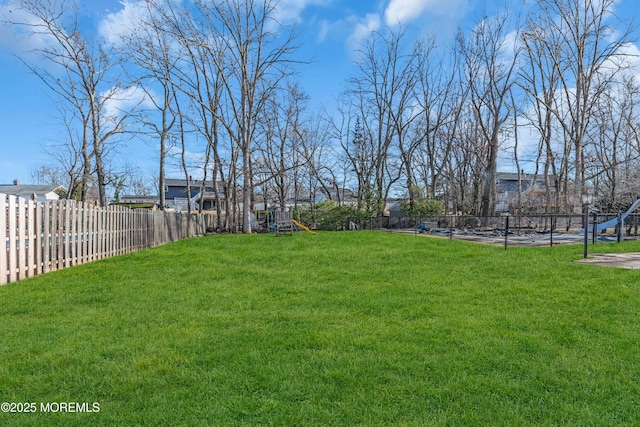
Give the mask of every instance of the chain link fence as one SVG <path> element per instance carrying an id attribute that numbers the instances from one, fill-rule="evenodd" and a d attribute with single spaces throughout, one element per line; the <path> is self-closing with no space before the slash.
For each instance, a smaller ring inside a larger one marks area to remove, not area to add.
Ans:
<path id="1" fill-rule="evenodd" d="M 431 218 L 385 217 L 359 218 L 350 219 L 344 226 L 344 230 L 381 230 L 427 234 L 444 237 L 481 241 L 488 241 L 496 244 L 527 245 L 551 245 L 565 243 L 579 243 L 584 237 L 584 226 L 585 218 L 583 214 L 536 214 L 534 215 L 506 215 L 486 217 L 455 215 L 450 215 Z M 625 239 L 637 239 L 639 235 L 640 214 L 633 214 L 626 217 L 623 222 L 623 227 L 616 225 L 606 229 L 589 232 L 589 241 L 594 243 L 598 241 L 619 241 Z M 615 213 L 596 213 L 590 212 L 587 230 L 592 229 L 594 224 L 600 224 L 620 217 Z"/>

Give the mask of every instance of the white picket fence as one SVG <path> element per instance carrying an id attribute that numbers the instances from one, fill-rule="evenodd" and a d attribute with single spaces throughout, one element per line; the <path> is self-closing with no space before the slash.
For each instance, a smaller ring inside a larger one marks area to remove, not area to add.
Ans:
<path id="1" fill-rule="evenodd" d="M 213 224 L 213 217 L 205 214 L 189 215 L 173 212 L 152 211 L 113 206 L 102 208 L 75 201 L 65 200 L 38 202 L 0 193 L 0 285 L 41 274 L 143 249 L 186 238 L 205 234 L 207 228 Z"/>

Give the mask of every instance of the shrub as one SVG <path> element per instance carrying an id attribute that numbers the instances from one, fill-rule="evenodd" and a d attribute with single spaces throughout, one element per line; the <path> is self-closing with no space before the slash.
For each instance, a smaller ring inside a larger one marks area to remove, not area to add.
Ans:
<path id="1" fill-rule="evenodd" d="M 369 212 L 345 205 L 337 205 L 332 201 L 328 200 L 318 203 L 312 207 L 298 208 L 294 215 L 299 218 L 301 222 L 321 230 L 335 231 L 347 229 L 350 221 L 358 222 L 362 219 L 372 217 Z"/>
<path id="2" fill-rule="evenodd" d="M 430 218 L 442 215 L 445 212 L 444 205 L 439 201 L 430 197 L 422 188 L 413 185 L 409 190 L 409 200 L 403 200 L 398 203 L 403 208 L 405 216 L 416 218 Z"/>

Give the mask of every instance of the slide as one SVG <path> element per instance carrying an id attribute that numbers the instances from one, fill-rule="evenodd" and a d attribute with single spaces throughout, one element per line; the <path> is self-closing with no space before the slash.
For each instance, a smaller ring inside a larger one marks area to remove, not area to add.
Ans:
<path id="1" fill-rule="evenodd" d="M 292 223 L 297 227 L 311 234 L 316 235 L 317 235 L 317 233 L 313 231 L 312 231 L 307 227 L 293 219 L 292 218 Z"/>
<path id="2" fill-rule="evenodd" d="M 600 231 L 604 230 L 608 228 L 615 227 L 618 223 L 618 217 L 613 219 L 602 223 L 596 224 L 596 231 Z M 624 223 L 624 220 L 629 214 L 633 212 L 640 203 L 640 199 L 637 199 L 625 213 L 621 215 L 621 219 Z M 588 232 L 593 232 L 593 226 L 588 228 Z M 580 229 L 578 233 L 583 233 L 585 229 Z"/>

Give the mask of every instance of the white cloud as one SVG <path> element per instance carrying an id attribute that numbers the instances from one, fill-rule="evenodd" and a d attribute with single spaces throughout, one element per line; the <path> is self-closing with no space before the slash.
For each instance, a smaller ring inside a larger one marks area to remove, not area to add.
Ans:
<path id="1" fill-rule="evenodd" d="M 384 13 L 385 21 L 386 25 L 394 25 L 411 21 L 418 18 L 428 11 L 431 15 L 444 16 L 458 15 L 462 11 L 466 10 L 468 0 L 391 0 L 388 5 Z"/>
<path id="2" fill-rule="evenodd" d="M 504 52 L 504 54 L 510 58 L 512 58 L 519 49 L 523 47 L 523 45 L 520 37 L 520 33 L 517 29 L 508 33 L 505 37 L 502 44 L 502 48 Z"/>
<path id="3" fill-rule="evenodd" d="M 130 1 L 126 0 L 121 2 L 122 8 L 120 11 L 106 15 L 99 25 L 98 30 L 101 37 L 108 42 L 115 45 L 121 44 L 122 35 L 130 34 L 136 31 L 146 19 L 148 15 L 148 9 L 143 1 Z"/>
<path id="4" fill-rule="evenodd" d="M 144 0 L 121 0 L 122 7 L 119 11 L 106 15 L 99 25 L 99 34 L 107 41 L 114 44 L 119 44 L 122 36 L 135 32 L 148 18 L 150 12 Z M 281 0 L 278 4 L 273 16 L 277 22 L 284 25 L 302 22 L 302 13 L 306 8 L 316 5 L 320 6 L 328 4 L 333 0 Z M 173 6 L 183 0 L 156 0 L 159 4 L 171 2 Z"/>
<path id="5" fill-rule="evenodd" d="M 151 108 L 154 106 L 147 93 L 142 89 L 136 86 L 132 86 L 124 88 L 113 88 L 101 94 L 101 97 L 105 100 L 104 117 L 105 121 L 114 123 L 125 113 L 129 112 L 137 106 L 145 106 Z"/>
<path id="6" fill-rule="evenodd" d="M 21 8 L 19 0 L 11 0 L 5 4 L 0 4 L 0 46 L 5 49 L 24 58 L 36 50 L 44 48 L 55 44 L 55 39 L 51 36 L 34 31 L 36 26 L 43 23 L 34 15 Z"/>
<path id="7" fill-rule="evenodd" d="M 277 6 L 276 15 L 276 19 L 283 24 L 302 22 L 301 14 L 307 7 L 316 5 L 321 6 L 329 4 L 331 0 L 281 0 Z"/>
<path id="8" fill-rule="evenodd" d="M 334 25 L 330 23 L 326 20 L 322 20 L 319 24 L 320 27 L 318 33 L 317 38 L 318 42 L 323 42 L 331 32 Z"/>
<path id="9" fill-rule="evenodd" d="M 352 17 L 350 20 L 354 29 L 347 40 L 347 46 L 352 50 L 357 50 L 361 45 L 364 39 L 366 39 L 371 33 L 380 29 L 381 23 L 381 17 L 377 14 L 368 14 L 363 18 L 358 18 Z"/>
<path id="10" fill-rule="evenodd" d="M 629 67 L 626 72 L 630 74 L 635 80 L 636 84 L 640 84 L 640 48 L 634 43 L 627 43 L 620 48 L 622 54 L 626 55 L 624 60 L 626 65 Z"/>
<path id="11" fill-rule="evenodd" d="M 394 25 L 398 23 L 401 23 L 415 19 L 423 13 L 435 0 L 391 0 L 384 13 L 386 23 L 390 25 Z"/>
<path id="12" fill-rule="evenodd" d="M 640 50 L 635 43 L 628 42 L 621 45 L 617 53 L 621 55 L 618 59 L 620 67 L 628 67 L 636 72 L 640 72 Z"/>

